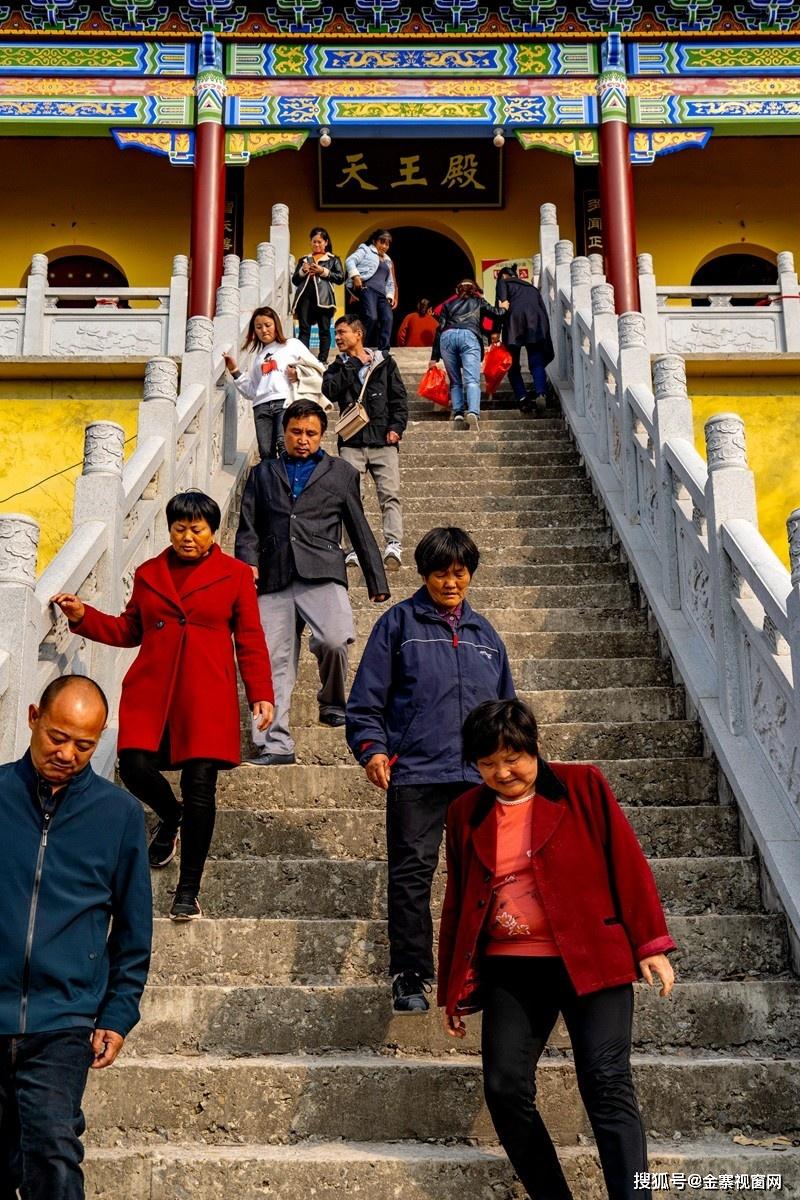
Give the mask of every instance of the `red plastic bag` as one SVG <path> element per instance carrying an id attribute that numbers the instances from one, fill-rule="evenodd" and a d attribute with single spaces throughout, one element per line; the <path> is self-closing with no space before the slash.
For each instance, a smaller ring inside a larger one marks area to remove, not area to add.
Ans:
<path id="1" fill-rule="evenodd" d="M 418 396 L 431 400 L 433 403 L 443 406 L 449 406 L 449 380 L 446 372 L 440 363 L 431 363 L 425 373 L 418 388 Z"/>
<path id="2" fill-rule="evenodd" d="M 506 346 L 499 343 L 490 346 L 487 350 L 483 360 L 482 367 L 485 379 L 487 396 L 492 396 L 495 392 L 510 368 L 512 360 L 511 354 Z"/>

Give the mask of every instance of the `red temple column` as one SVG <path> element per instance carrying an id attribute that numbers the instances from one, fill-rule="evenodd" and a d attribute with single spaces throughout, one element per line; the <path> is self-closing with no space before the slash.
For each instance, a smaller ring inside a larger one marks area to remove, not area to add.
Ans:
<path id="1" fill-rule="evenodd" d="M 222 71 L 221 49 L 214 35 L 204 35 L 200 51 L 200 64 L 196 83 L 197 115 L 191 235 L 191 272 L 189 315 L 213 318 L 215 311 L 216 290 L 221 279 L 225 209 L 225 134 L 223 114 L 225 80 Z"/>
<path id="2" fill-rule="evenodd" d="M 611 35 L 604 48 L 602 73 L 598 83 L 601 122 L 599 139 L 601 207 L 606 278 L 614 286 L 616 312 L 638 311 L 640 306 L 638 284 L 633 176 L 630 158 L 627 100 L 627 80 L 624 67 L 624 51 L 618 36 Z"/>

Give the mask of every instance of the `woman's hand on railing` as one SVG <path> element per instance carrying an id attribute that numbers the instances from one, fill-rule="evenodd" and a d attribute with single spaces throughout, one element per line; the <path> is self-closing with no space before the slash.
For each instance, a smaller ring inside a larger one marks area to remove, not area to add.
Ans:
<path id="1" fill-rule="evenodd" d="M 257 727 L 259 731 L 265 731 L 272 723 L 274 715 L 274 705 L 266 701 L 258 701 L 253 703 L 252 712 L 253 718 L 256 722 Z"/>
<path id="2" fill-rule="evenodd" d="M 448 1036 L 455 1038 L 463 1039 L 466 1035 L 467 1030 L 463 1018 L 457 1015 L 450 1015 L 445 1012 L 443 1016 L 444 1029 Z"/>
<path id="3" fill-rule="evenodd" d="M 667 997 L 673 989 L 675 981 L 674 971 L 670 962 L 665 953 L 646 957 L 638 963 L 645 982 L 651 987 L 655 986 L 655 982 L 653 975 L 654 970 L 662 981 L 658 996 Z"/>
<path id="4" fill-rule="evenodd" d="M 60 593 L 51 597 L 50 603 L 55 605 L 60 608 L 71 624 L 76 624 L 83 620 L 85 613 L 85 606 L 78 596 L 68 593 Z"/>
<path id="5" fill-rule="evenodd" d="M 226 368 L 234 376 L 238 370 L 238 366 L 236 361 L 230 354 L 226 353 L 223 356 Z"/>

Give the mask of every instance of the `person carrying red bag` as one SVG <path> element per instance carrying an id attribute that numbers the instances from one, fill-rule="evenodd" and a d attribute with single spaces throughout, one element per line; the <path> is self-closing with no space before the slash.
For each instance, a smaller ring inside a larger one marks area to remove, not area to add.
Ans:
<path id="1" fill-rule="evenodd" d="M 508 308 L 508 315 L 503 332 L 503 341 L 512 356 L 508 374 L 511 385 L 522 412 L 532 412 L 534 408 L 541 413 L 545 411 L 548 381 L 545 369 L 554 356 L 547 311 L 538 288 L 533 284 L 518 277 L 516 265 L 501 268 L 498 274 L 496 296 L 498 304 L 504 302 Z M 528 365 L 532 377 L 533 395 L 528 397 L 520 366 L 522 348 L 527 350 Z"/>

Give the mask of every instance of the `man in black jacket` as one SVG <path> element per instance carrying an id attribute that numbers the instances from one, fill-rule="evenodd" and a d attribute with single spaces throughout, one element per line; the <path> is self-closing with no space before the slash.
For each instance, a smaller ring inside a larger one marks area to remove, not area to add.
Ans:
<path id="1" fill-rule="evenodd" d="M 148 972 L 152 931 L 152 904 L 143 809 L 134 796 L 95 774 L 89 764 L 106 723 L 108 707 L 101 689 L 87 677 L 65 676 L 48 685 L 39 704 L 29 706 L 30 748 L 20 760 L 0 766 L 0 843 L 3 847 L 3 875 L 0 896 L 0 1198 L 23 1196 L 31 1200 L 81 1200 L 84 1196 L 81 1135 L 85 1127 L 81 1106 L 88 1070 L 111 1066 L 139 1015 L 139 1002 Z"/>
<path id="2" fill-rule="evenodd" d="M 339 354 L 323 375 L 322 391 L 342 412 L 360 400 L 369 415 L 369 424 L 345 442 L 339 439 L 338 454 L 359 472 L 362 485 L 367 472 L 373 477 L 381 510 L 384 541 L 383 561 L 387 570 L 396 570 L 401 566 L 403 529 L 400 492 L 399 444 L 407 424 L 408 414 L 407 393 L 395 361 L 386 353 L 364 347 L 364 327 L 359 317 L 343 316 L 335 322 L 335 338 Z M 356 563 L 357 555 L 351 548 L 345 557 L 347 566 Z"/>
<path id="3" fill-rule="evenodd" d="M 294 742 L 289 729 L 289 712 L 298 663 L 301 635 L 306 624 L 311 629 L 310 647 L 318 661 L 321 686 L 317 695 L 320 723 L 335 727 L 345 724 L 345 688 L 348 665 L 348 648 L 355 638 L 352 612 L 347 593 L 347 574 L 340 544 L 342 524 L 348 532 L 364 573 L 370 597 L 376 603 L 388 599 L 389 591 L 379 549 L 368 525 L 360 499 L 358 474 L 347 462 L 327 454 L 319 445 L 328 423 L 323 409 L 312 401 L 297 401 L 283 411 L 284 450 L 278 460 L 264 460 L 252 469 L 243 495 L 235 547 L 236 557 L 252 566 L 258 584 L 260 613 L 270 655 L 275 703 L 274 720 L 266 734 L 252 733 L 259 750 L 248 762 L 252 765 L 283 765 L 295 762 Z"/>

